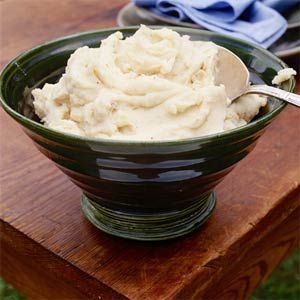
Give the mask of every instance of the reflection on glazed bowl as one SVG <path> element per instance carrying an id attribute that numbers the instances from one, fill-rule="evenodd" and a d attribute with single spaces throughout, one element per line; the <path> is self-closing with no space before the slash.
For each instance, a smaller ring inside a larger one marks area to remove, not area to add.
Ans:
<path id="1" fill-rule="evenodd" d="M 206 221 L 214 209 L 216 200 L 213 189 L 236 164 L 250 152 L 268 124 L 283 110 L 285 104 L 277 99 L 269 99 L 267 107 L 253 120 L 247 125 L 222 133 L 202 137 L 170 141 L 126 141 L 102 139 L 92 139 L 59 132 L 43 126 L 34 113 L 32 106 L 31 91 L 34 87 L 41 86 L 46 82 L 55 83 L 63 72 L 70 54 L 79 47 L 85 45 L 93 47 L 98 46 L 101 40 L 117 30 L 121 30 L 125 36 L 130 36 L 136 31 L 137 27 L 108 29 L 81 33 L 44 44 L 22 54 L 7 65 L 2 72 L 0 81 L 1 103 L 5 111 L 13 118 L 22 125 L 27 135 L 31 137 L 37 147 L 61 169 L 83 191 L 82 208 L 88 219 L 101 230 L 114 235 L 137 240 L 162 240 L 177 237 L 193 231 Z M 193 29 L 174 27 L 177 32 L 190 35 L 192 40 L 212 41 L 235 52 L 246 64 L 251 74 L 251 82 L 270 84 L 277 71 L 287 66 L 284 63 L 268 52 L 258 47 L 236 39 L 214 33 Z M 295 84 L 294 79 L 290 79 L 282 88 L 292 92 Z"/>

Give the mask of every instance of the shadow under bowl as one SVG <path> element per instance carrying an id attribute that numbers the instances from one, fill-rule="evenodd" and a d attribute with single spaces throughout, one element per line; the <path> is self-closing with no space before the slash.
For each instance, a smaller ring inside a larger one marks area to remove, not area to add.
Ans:
<path id="1" fill-rule="evenodd" d="M 264 129 L 285 106 L 280 100 L 273 98 L 268 99 L 268 106 L 251 122 L 245 126 L 222 133 L 202 137 L 170 141 L 154 141 L 146 142 L 93 139 L 67 134 L 50 129 L 42 125 L 35 114 L 32 105 L 31 90 L 46 83 L 55 83 L 64 71 L 69 56 L 76 49 L 84 45 L 97 48 L 102 40 L 117 30 L 122 31 L 125 37 L 133 34 L 137 27 L 107 29 L 81 33 L 55 40 L 32 49 L 20 55 L 8 64 L 2 72 L 0 80 L 1 104 L 8 114 L 23 126 L 24 130 L 41 152 L 56 163 L 59 168 L 83 191 L 82 208 L 87 218 L 97 227 L 110 234 L 131 239 L 152 241 L 174 238 L 188 233 L 196 229 L 208 219 L 214 209 L 216 200 L 213 189 L 235 165 L 251 151 Z M 287 66 L 283 62 L 267 51 L 243 41 L 226 36 L 196 29 L 173 27 L 178 33 L 190 35 L 192 40 L 212 41 L 232 51 L 242 59 L 250 71 L 252 82 L 270 84 L 277 71 Z M 292 92 L 296 82 L 291 78 L 282 88 Z"/>

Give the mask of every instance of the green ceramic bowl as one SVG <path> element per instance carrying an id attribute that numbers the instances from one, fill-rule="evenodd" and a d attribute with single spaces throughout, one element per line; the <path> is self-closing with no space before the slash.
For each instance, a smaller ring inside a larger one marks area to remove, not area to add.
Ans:
<path id="1" fill-rule="evenodd" d="M 4 68 L 0 80 L 1 103 L 5 111 L 21 125 L 42 153 L 55 162 L 60 169 L 83 191 L 82 208 L 87 218 L 97 227 L 110 234 L 127 238 L 141 240 L 162 240 L 181 236 L 196 229 L 208 219 L 214 209 L 216 200 L 213 191 L 214 187 L 232 170 L 236 163 L 250 153 L 264 129 L 286 105 L 277 99 L 269 99 L 268 107 L 263 111 L 248 125 L 226 132 L 203 137 L 161 142 L 156 141 L 146 142 L 91 139 L 63 133 L 44 127 L 35 116 L 30 98 L 30 88 L 42 85 L 46 82 L 55 82 L 63 72 L 70 54 L 77 48 L 84 45 L 98 47 L 101 41 L 116 30 L 122 31 L 125 36 L 133 35 L 137 27 L 107 29 L 76 34 L 47 43 L 30 50 L 17 57 Z M 181 34 L 189 34 L 193 40 L 212 41 L 231 50 L 239 56 L 249 68 L 252 83 L 270 83 L 278 70 L 287 66 L 267 51 L 243 41 L 210 32 L 193 29 L 174 27 Z M 293 78 L 282 87 L 289 91 L 293 90 L 295 83 Z"/>

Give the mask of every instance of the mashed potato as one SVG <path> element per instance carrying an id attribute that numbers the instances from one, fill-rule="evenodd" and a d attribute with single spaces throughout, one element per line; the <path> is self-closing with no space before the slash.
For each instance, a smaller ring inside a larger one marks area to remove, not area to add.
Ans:
<path id="1" fill-rule="evenodd" d="M 280 70 L 277 75 L 273 78 L 272 83 L 273 84 L 279 85 L 284 82 L 288 80 L 294 75 L 296 75 L 296 71 L 294 69 L 290 68 L 287 68 Z"/>
<path id="2" fill-rule="evenodd" d="M 246 124 L 258 113 L 260 107 L 266 105 L 266 98 L 255 95 L 244 96 L 237 102 L 231 104 L 226 95 L 224 85 L 216 86 L 214 77 L 218 60 L 218 46 L 211 42 L 191 41 L 188 36 L 181 36 L 176 32 L 166 28 L 155 30 L 143 26 L 132 36 L 124 39 L 121 32 L 114 33 L 104 40 L 99 48 L 93 48 L 83 47 L 76 50 L 69 59 L 65 72 L 57 84 L 45 84 L 42 89 L 34 89 L 32 93 L 34 97 L 34 109 L 46 126 L 60 131 L 89 137 L 134 140 L 165 140 L 195 137 L 220 132 Z"/>

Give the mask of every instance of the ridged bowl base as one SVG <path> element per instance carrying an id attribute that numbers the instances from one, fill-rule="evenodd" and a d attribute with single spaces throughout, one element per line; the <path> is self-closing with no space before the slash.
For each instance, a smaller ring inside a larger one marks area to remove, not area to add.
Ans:
<path id="1" fill-rule="evenodd" d="M 147 241 L 155 241 L 171 239 L 188 234 L 201 226 L 211 215 L 216 203 L 216 198 L 214 193 L 210 193 L 196 201 L 194 201 L 192 205 L 184 209 L 163 213 L 140 214 L 127 212 L 123 212 L 109 209 L 100 205 L 83 194 L 81 203 L 84 214 L 93 225 L 105 232 L 112 235 L 128 239 Z"/>

